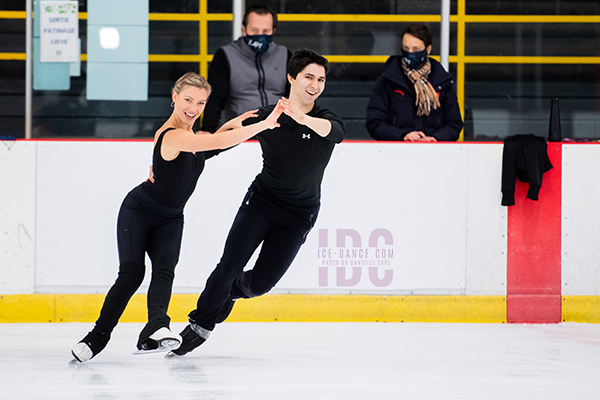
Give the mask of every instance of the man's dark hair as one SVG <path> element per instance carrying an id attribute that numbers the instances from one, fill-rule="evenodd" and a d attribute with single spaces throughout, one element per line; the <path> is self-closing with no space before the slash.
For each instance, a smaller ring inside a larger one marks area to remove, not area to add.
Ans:
<path id="1" fill-rule="evenodd" d="M 287 72 L 292 78 L 296 79 L 297 75 L 307 66 L 313 63 L 324 67 L 326 75 L 329 71 L 329 63 L 327 59 L 312 50 L 305 48 L 300 48 L 294 52 L 288 63 Z"/>
<path id="2" fill-rule="evenodd" d="M 247 27 L 249 13 L 255 13 L 261 15 L 271 14 L 273 18 L 273 30 L 277 29 L 278 22 L 277 15 L 275 11 L 270 7 L 265 5 L 253 4 L 247 8 L 243 17 L 242 23 L 244 27 Z"/>
<path id="3" fill-rule="evenodd" d="M 409 25 L 408 25 L 403 34 L 402 37 L 406 34 L 409 34 L 419 39 L 424 42 L 426 48 L 432 44 L 432 36 L 427 26 L 423 24 L 414 23 Z"/>

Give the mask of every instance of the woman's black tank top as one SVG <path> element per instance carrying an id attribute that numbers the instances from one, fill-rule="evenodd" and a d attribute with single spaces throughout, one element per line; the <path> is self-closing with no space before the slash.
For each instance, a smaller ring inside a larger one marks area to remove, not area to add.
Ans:
<path id="1" fill-rule="evenodd" d="M 161 133 L 154 147 L 153 154 L 153 163 L 154 183 L 147 181 L 143 183 L 143 187 L 152 198 L 158 202 L 167 206 L 175 208 L 183 208 L 195 189 L 199 177 L 204 169 L 205 161 L 205 156 L 204 152 L 191 153 L 182 151 L 174 160 L 168 161 L 164 160 L 161 155 L 161 148 L 164 136 L 169 131 L 175 128 L 168 128 Z"/>

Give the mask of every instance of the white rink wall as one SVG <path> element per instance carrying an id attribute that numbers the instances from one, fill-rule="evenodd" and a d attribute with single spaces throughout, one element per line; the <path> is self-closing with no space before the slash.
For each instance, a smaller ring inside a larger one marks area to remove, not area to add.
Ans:
<path id="1" fill-rule="evenodd" d="M 36 188 L 37 142 L 15 141 L 0 141 L 0 293 L 7 294 L 20 293 L 27 294 L 35 292 L 36 214 Z"/>
<path id="2" fill-rule="evenodd" d="M 562 204 L 562 250 L 561 254 L 562 264 L 562 284 L 561 291 L 563 295 L 579 295 L 596 296 L 600 295 L 600 145 L 563 145 Z"/>
<path id="3" fill-rule="evenodd" d="M 337 146 L 325 175 L 320 216 L 295 262 L 272 293 L 322 293 L 506 295 L 506 258 L 507 208 L 500 205 L 502 143 L 471 143 L 423 144 L 368 142 L 346 142 Z M 61 293 L 105 293 L 116 277 L 118 268 L 115 234 L 116 217 L 121 203 L 128 191 L 147 177 L 152 151 L 151 141 L 4 141 L 0 143 L 0 294 Z M 227 233 L 246 189 L 262 167 L 259 143 L 250 141 L 209 160 L 185 212 L 184 240 L 174 286 L 174 293 L 198 293 L 220 257 Z M 600 147 L 593 145 L 563 145 L 563 293 L 597 295 L 600 285 L 597 243 L 600 238 L 600 176 Z M 148 272 L 142 291 L 150 278 Z"/>

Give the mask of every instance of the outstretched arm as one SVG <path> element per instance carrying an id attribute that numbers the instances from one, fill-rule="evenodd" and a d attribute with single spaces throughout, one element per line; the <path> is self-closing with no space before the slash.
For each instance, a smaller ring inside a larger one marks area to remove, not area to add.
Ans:
<path id="1" fill-rule="evenodd" d="M 210 135 L 196 135 L 189 131 L 182 129 L 175 129 L 165 134 L 161 149 L 161 154 L 165 160 L 171 160 L 175 158 L 180 151 L 189 152 L 194 152 L 228 148 L 238 144 L 252 137 L 258 133 L 265 130 L 274 128 L 279 126 L 277 120 L 283 111 L 283 107 L 279 102 L 271 113 L 266 119 L 255 124 L 224 131 Z"/>
<path id="2" fill-rule="evenodd" d="M 239 116 L 232 119 L 223 124 L 215 133 L 219 133 L 227 131 L 234 129 L 243 127 L 242 122 L 249 118 L 256 118 L 258 115 L 258 109 L 248 111 L 244 113 Z"/>

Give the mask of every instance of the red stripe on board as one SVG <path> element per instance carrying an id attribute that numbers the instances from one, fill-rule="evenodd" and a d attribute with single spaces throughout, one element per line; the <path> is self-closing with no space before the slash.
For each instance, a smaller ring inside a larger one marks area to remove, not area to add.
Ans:
<path id="1" fill-rule="evenodd" d="M 561 318 L 560 301 L 556 301 L 557 295 L 560 300 L 561 288 L 561 172 L 562 156 L 560 143 L 548 143 L 548 155 L 554 168 L 544 174 L 538 201 L 526 199 L 528 184 L 517 181 L 515 193 L 515 205 L 508 208 L 507 298 L 507 321 L 517 323 L 537 323 L 560 322 Z"/>
<path id="2" fill-rule="evenodd" d="M 508 296 L 507 307 L 507 322 L 512 323 L 555 323 L 560 322 L 561 310 L 561 295 L 541 295 L 537 294 L 533 295 L 522 295 L 515 294 Z"/>

